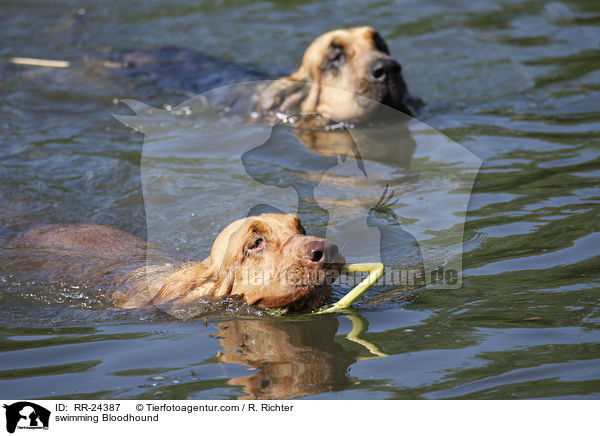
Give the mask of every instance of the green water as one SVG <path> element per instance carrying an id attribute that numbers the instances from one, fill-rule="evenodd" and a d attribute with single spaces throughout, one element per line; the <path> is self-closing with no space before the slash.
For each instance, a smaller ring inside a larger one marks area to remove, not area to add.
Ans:
<path id="1" fill-rule="evenodd" d="M 19 56 L 71 60 L 75 68 L 60 70 L 16 67 L 0 61 L 0 241 L 38 223 L 86 221 L 115 226 L 145 237 L 147 228 L 140 177 L 143 135 L 133 133 L 110 115 L 131 113 L 114 98 L 131 98 L 157 106 L 180 104 L 191 95 L 174 87 L 153 86 L 151 78 L 135 80 L 83 68 L 83 55 L 103 56 L 112 51 L 169 44 L 191 48 L 275 74 L 294 70 L 303 51 L 315 36 L 333 28 L 368 24 L 378 29 L 401 64 L 410 91 L 428 103 L 418 118 L 483 159 L 469 202 L 464 236 L 463 287 L 452 290 L 424 289 L 401 295 L 380 290 L 365 296 L 351 316 L 292 317 L 281 320 L 227 316 L 181 322 L 164 314 L 132 313 L 111 308 L 82 283 L 78 289 L 61 282 L 48 282 L 30 263 L 12 257 L 0 264 L 0 395 L 4 398 L 137 398 L 220 399 L 231 398 L 392 399 L 447 398 L 494 399 L 521 398 L 600 398 L 599 296 L 600 236 L 598 229 L 600 158 L 600 3 L 591 1 L 418 2 L 379 2 L 368 7 L 360 3 L 224 2 L 211 6 L 183 0 L 166 5 L 156 1 L 126 3 L 109 1 L 89 4 L 81 21 L 64 18 L 81 5 L 66 0 L 51 3 L 4 1 L 0 7 L 0 57 Z M 217 184 L 232 177 L 228 167 L 206 160 L 199 163 L 216 194 L 196 214 L 202 224 L 217 226 L 232 219 L 235 207 L 221 203 Z M 172 241 L 204 254 L 214 235 L 202 234 L 192 242 L 175 233 Z M 255 187 L 235 182 L 235 198 L 249 197 Z"/>

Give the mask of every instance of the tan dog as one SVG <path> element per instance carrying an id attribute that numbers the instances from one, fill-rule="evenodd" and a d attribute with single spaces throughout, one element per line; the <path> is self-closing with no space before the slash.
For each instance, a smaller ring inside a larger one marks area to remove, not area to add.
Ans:
<path id="1" fill-rule="evenodd" d="M 316 113 L 339 122 L 361 122 L 373 117 L 382 102 L 409 115 L 413 115 L 415 105 L 419 104 L 419 100 L 411 97 L 401 74 L 401 65 L 390 57 L 389 49 L 379 34 L 369 26 L 331 31 L 317 38 L 306 50 L 301 64 L 296 71 L 289 76 L 278 79 L 261 94 L 255 110 L 259 112 L 279 112 L 290 115 L 298 113 Z"/>
<path id="2" fill-rule="evenodd" d="M 227 226 L 216 238 L 209 257 L 200 262 L 178 265 L 159 263 L 143 265 L 146 241 L 115 228 L 91 224 L 68 224 L 39 226 L 12 241 L 13 248 L 44 250 L 44 260 L 54 269 L 62 269 L 62 279 L 67 276 L 87 283 L 116 286 L 117 291 L 112 295 L 116 305 L 125 309 L 166 304 L 177 307 L 203 299 L 222 299 L 228 296 L 239 296 L 245 303 L 267 308 L 285 307 L 291 310 L 309 310 L 321 306 L 330 296 L 332 283 L 337 277 L 344 261 L 336 246 L 321 238 L 306 235 L 296 215 L 264 214 L 238 220 Z"/>

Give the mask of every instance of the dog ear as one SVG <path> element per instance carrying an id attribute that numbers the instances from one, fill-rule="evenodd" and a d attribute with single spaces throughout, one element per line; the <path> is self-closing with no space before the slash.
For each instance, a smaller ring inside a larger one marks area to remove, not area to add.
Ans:
<path id="1" fill-rule="evenodd" d="M 289 114 L 299 112 L 302 104 L 309 94 L 311 89 L 312 84 L 308 83 L 310 79 L 301 65 L 292 75 L 280 78 L 269 85 L 261 94 L 257 105 L 254 110 L 258 112 L 271 111 L 276 111 Z"/>
<path id="2" fill-rule="evenodd" d="M 168 302 L 172 302 L 176 304 L 182 304 L 196 300 L 203 297 L 222 296 L 229 294 L 233 285 L 233 281 L 226 272 L 219 268 L 215 268 L 211 263 L 210 257 L 203 261 L 183 268 L 169 276 L 159 291 L 150 302 L 151 305 L 159 305 Z"/>

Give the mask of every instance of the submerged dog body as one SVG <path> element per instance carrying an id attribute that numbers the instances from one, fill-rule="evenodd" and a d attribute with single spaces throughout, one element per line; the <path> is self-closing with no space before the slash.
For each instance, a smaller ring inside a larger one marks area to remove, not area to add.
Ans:
<path id="1" fill-rule="evenodd" d="M 239 296 L 248 304 L 266 308 L 285 307 L 291 310 L 312 310 L 326 302 L 331 292 L 331 284 L 337 277 L 344 261 L 336 246 L 321 238 L 306 235 L 296 215 L 265 214 L 235 221 L 226 227 L 215 239 L 209 257 L 202 261 L 178 265 L 159 261 L 155 253 L 149 254 L 156 260 L 145 262 L 146 244 L 144 240 L 112 227 L 90 224 L 69 224 L 40 226 L 21 235 L 13 240 L 12 245 L 22 249 L 43 249 L 46 257 L 60 257 L 60 261 L 53 263 L 54 267 L 61 267 L 75 279 L 96 282 L 101 285 L 110 284 L 117 290 L 112 297 L 118 307 L 135 308 L 168 303 L 177 307 L 203 299 L 220 299 L 230 296 Z M 71 259 L 88 264 L 87 268 L 74 268 Z"/>

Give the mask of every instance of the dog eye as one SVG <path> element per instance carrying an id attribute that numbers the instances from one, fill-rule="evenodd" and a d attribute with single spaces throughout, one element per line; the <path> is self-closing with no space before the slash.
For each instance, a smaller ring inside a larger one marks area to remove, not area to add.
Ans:
<path id="1" fill-rule="evenodd" d="M 337 62 L 342 61 L 344 58 L 344 54 L 342 51 L 338 51 L 340 52 L 335 53 L 332 59 L 332 61 Z"/>
<path id="2" fill-rule="evenodd" d="M 249 249 L 251 250 L 255 250 L 259 249 L 263 247 L 265 243 L 264 238 L 260 237 L 259 237 L 254 240 L 254 242 L 250 245 Z"/>
<path id="3" fill-rule="evenodd" d="M 345 53 L 342 47 L 338 45 L 333 45 L 327 59 L 327 67 L 339 67 L 345 60 Z"/>

